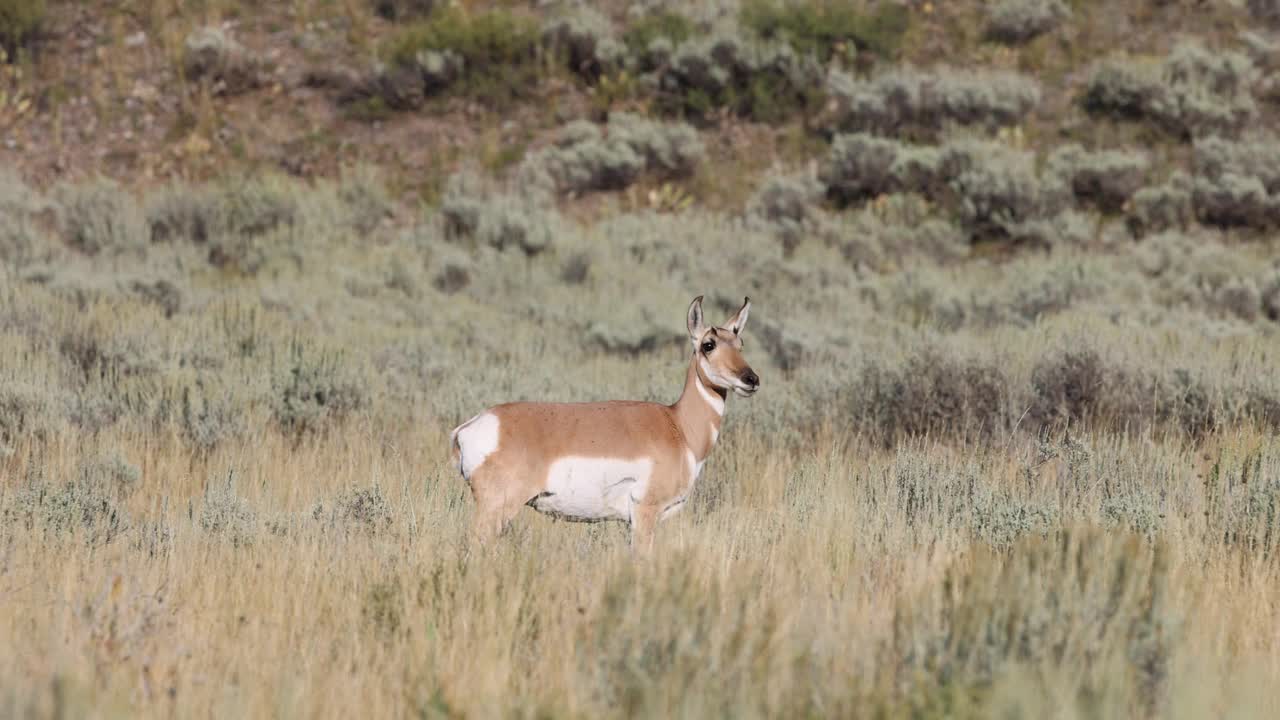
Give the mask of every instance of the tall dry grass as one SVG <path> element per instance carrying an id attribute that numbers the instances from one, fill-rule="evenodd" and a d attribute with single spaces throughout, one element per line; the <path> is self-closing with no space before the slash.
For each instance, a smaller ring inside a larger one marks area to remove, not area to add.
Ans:
<path id="1" fill-rule="evenodd" d="M 175 439 L 121 426 L 95 437 L 57 436 L 44 448 L 22 445 L 6 461 L 0 548 L 0 706 L 6 716 L 111 717 L 160 716 L 792 716 L 1268 717 L 1277 710 L 1280 592 L 1280 447 L 1271 436 L 1240 429 L 1195 446 L 1103 435 L 997 447 L 958 448 L 919 440 L 888 451 L 833 433 L 787 448 L 742 426 L 732 428 L 706 472 L 694 510 L 663 525 L 653 558 L 633 559 L 622 526 L 556 523 L 530 512 L 488 553 L 467 544 L 470 499 L 444 457 L 445 438 L 436 425 L 380 430 L 355 424 L 301 443 L 269 431 L 200 457 Z M 56 477 L 98 484 L 94 502 L 63 513 Z M 139 470 L 93 474 L 105 456 Z"/>

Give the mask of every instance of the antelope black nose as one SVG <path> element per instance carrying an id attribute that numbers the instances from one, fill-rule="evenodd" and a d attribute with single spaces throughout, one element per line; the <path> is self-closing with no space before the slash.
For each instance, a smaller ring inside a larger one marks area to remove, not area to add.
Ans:
<path id="1" fill-rule="evenodd" d="M 759 377 L 751 370 L 747 370 L 742 376 L 742 381 L 746 384 L 753 388 L 757 388 L 760 384 Z"/>

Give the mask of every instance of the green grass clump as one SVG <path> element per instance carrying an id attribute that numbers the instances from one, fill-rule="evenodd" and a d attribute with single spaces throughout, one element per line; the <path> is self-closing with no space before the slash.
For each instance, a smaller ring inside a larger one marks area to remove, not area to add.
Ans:
<path id="1" fill-rule="evenodd" d="M 628 50 L 634 56 L 644 55 L 654 40 L 662 38 L 670 41 L 673 45 L 677 45 L 693 36 L 696 28 L 691 20 L 683 15 L 667 10 L 661 10 L 650 14 L 646 14 L 630 25 L 623 34 L 622 39 Z"/>
<path id="2" fill-rule="evenodd" d="M 387 57 L 395 66 L 415 67 L 421 53 L 452 53 L 463 60 L 463 71 L 453 86 L 480 100 L 500 104 L 516 99 L 537 83 L 539 66 L 536 62 L 539 48 L 539 33 L 537 25 L 529 18 L 510 12 L 497 10 L 475 15 L 452 9 L 411 25 L 396 35 L 387 49 Z"/>
<path id="3" fill-rule="evenodd" d="M 46 7 L 44 0 L 0 0 L 0 46 L 12 56 L 19 48 L 28 44 L 38 33 L 45 19 Z"/>
<path id="4" fill-rule="evenodd" d="M 814 54 L 823 59 L 829 59 L 842 44 L 852 41 L 858 51 L 867 51 L 879 57 L 888 58 L 897 54 L 910 22 L 905 6 L 896 3 L 882 2 L 869 11 L 863 11 L 849 4 L 819 0 L 791 3 L 781 3 L 774 0 L 755 0 L 744 5 L 741 17 L 743 24 L 765 38 L 784 40 L 799 52 Z"/>

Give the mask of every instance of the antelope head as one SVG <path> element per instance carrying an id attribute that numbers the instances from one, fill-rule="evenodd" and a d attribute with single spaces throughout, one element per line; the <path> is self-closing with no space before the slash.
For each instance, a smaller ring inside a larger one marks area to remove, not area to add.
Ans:
<path id="1" fill-rule="evenodd" d="M 722 326 L 705 326 L 702 305 L 703 296 L 699 296 L 692 303 L 688 311 L 688 332 L 696 354 L 698 370 L 706 382 L 724 393 L 731 390 L 744 398 L 757 393 L 761 381 L 742 356 L 742 333 L 749 315 L 750 299 L 745 297 L 742 307 Z"/>

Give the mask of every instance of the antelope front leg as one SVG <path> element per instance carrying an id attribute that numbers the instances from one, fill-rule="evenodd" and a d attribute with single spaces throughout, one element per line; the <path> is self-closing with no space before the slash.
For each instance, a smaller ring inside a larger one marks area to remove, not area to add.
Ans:
<path id="1" fill-rule="evenodd" d="M 652 550 L 654 542 L 655 530 L 659 513 L 659 507 L 652 505 L 638 504 L 633 507 L 631 522 L 631 544 L 633 553 L 640 555 L 648 555 Z"/>

